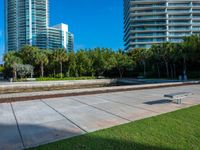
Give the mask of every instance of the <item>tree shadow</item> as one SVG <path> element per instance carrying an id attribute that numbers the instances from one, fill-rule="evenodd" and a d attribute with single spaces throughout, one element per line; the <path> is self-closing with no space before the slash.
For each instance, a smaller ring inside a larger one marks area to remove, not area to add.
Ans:
<path id="1" fill-rule="evenodd" d="M 13 125 L 9 124 L 0 124 L 0 150 L 19 150 L 31 148 L 29 149 L 34 150 L 47 150 L 45 149 L 52 150 L 162 150 L 174 150 L 176 149 L 169 148 L 162 146 L 158 146 L 142 143 L 137 143 L 134 139 L 130 139 L 124 140 L 124 138 L 114 136 L 109 137 L 96 135 L 95 133 L 88 134 L 77 136 L 84 133 L 79 130 L 71 130 L 63 129 L 63 126 L 58 127 L 54 127 L 38 125 L 21 125 L 18 127 L 14 123 Z M 42 144 L 44 146 L 38 146 Z"/>
<path id="2" fill-rule="evenodd" d="M 140 143 L 133 140 L 135 139 L 129 140 L 124 140 L 120 139 L 120 136 L 118 139 L 106 138 L 102 136 L 88 135 L 83 135 L 81 136 L 62 141 L 53 143 L 46 145 L 41 146 L 34 148 L 30 149 L 33 150 L 47 150 L 45 149 L 52 150 L 178 150 L 178 149 L 167 147 L 163 145 L 161 146 L 157 146 L 145 143 Z"/>
<path id="3" fill-rule="evenodd" d="M 159 141 L 144 141 L 143 137 L 139 137 L 143 140 L 140 142 L 132 138 L 128 137 L 127 138 L 114 135 L 116 132 L 109 131 L 109 134 L 103 131 L 103 133 L 99 134 L 95 132 L 90 134 L 81 135 L 85 133 L 85 132 L 81 130 L 77 127 L 72 125 L 66 124 L 63 122 L 55 121 L 53 125 L 50 121 L 50 123 L 46 123 L 42 125 L 32 124 L 20 124 L 18 127 L 15 123 L 9 124 L 0 124 L 0 150 L 17 150 L 26 149 L 30 148 L 30 150 L 176 150 L 178 149 L 168 147 L 164 144 L 159 144 L 159 147 L 154 143 L 159 143 Z M 38 146 L 42 144 L 44 146 Z M 134 134 L 133 132 L 129 134 Z M 124 134 L 119 134 L 122 135 Z"/>
<path id="4" fill-rule="evenodd" d="M 24 124 L 22 124 L 18 126 L 15 124 L 0 124 L 0 150 L 20 150 L 45 144 L 69 138 L 80 135 L 86 133 L 82 131 L 77 127 L 69 124 L 65 124 L 63 121 L 60 125 L 58 121 L 58 125 L 50 123 L 45 123 L 45 125 Z M 56 120 L 55 123 L 57 122 Z"/>

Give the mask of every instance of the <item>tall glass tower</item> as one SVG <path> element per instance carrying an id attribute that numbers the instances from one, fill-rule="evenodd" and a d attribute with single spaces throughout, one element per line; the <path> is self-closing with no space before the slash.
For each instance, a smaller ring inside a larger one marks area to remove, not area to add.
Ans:
<path id="1" fill-rule="evenodd" d="M 49 24 L 49 17 L 48 0 L 4 0 L 5 4 L 5 27 L 6 51 L 13 50 L 18 50 L 25 45 L 29 45 L 38 47 L 42 49 L 52 48 L 50 49 L 58 48 L 66 48 L 67 50 L 67 46 L 61 43 L 67 43 L 63 37 L 62 39 L 62 35 L 63 33 L 62 28 L 56 30 L 60 30 L 60 34 L 57 40 L 54 36 L 48 35 L 50 34 L 49 29 L 50 31 Z M 48 45 L 52 43 L 53 40 L 53 43 L 59 43 L 55 46 L 50 46 Z M 50 38 L 52 37 L 53 39 Z"/>
<path id="2" fill-rule="evenodd" d="M 37 46 L 41 48 L 46 48 L 47 46 L 47 40 L 46 42 L 47 37 L 48 17 L 48 0 L 5 0 L 5 4 L 6 26 L 5 24 L 6 30 L 6 50 L 17 50 L 21 48 L 23 46 L 27 44 L 28 45 Z"/>
<path id="3" fill-rule="evenodd" d="M 172 42 L 174 43 L 181 42 L 184 36 L 188 36 L 192 34 L 200 34 L 200 0 L 124 0 L 124 35 L 125 49 L 128 50 L 136 48 L 150 48 L 152 44 L 167 42 Z"/>

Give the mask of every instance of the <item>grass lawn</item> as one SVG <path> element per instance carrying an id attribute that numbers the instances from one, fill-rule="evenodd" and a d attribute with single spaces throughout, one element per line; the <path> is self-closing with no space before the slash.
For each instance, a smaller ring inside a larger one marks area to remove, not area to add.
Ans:
<path id="1" fill-rule="evenodd" d="M 151 118 L 142 120 L 119 126 L 108 129 L 103 130 L 73 138 L 38 147 L 32 150 L 200 150 L 200 106 L 196 106 L 190 108 L 181 110 L 174 112 Z"/>

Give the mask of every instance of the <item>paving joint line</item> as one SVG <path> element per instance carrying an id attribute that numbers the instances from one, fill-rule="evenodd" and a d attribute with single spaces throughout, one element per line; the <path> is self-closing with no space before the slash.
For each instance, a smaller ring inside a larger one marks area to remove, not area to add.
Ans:
<path id="1" fill-rule="evenodd" d="M 132 96 L 126 95 L 121 96 L 120 94 L 110 93 L 114 96 L 116 96 L 116 95 L 120 97 L 133 98 Z M 147 94 L 146 96 L 154 96 L 154 97 L 156 96 Z M 143 99 L 138 97 L 137 99 L 141 100 L 145 100 Z M 164 94 L 163 93 L 163 95 L 164 95 Z"/>
<path id="2" fill-rule="evenodd" d="M 135 108 L 141 109 L 152 112 L 158 114 L 160 113 L 158 112 L 144 108 L 136 106 L 130 105 L 125 103 L 113 101 L 113 100 L 106 98 L 98 97 L 103 99 L 109 101 L 111 101 L 111 102 L 120 104 L 129 106 Z"/>
<path id="3" fill-rule="evenodd" d="M 116 95 L 120 97 L 133 98 L 131 96 L 123 95 L 123 96 L 113 93 L 110 94 L 117 96 Z M 139 98 L 137 99 L 144 100 L 140 98 Z"/>
<path id="4" fill-rule="evenodd" d="M 87 131 L 77 124 L 64 115 L 60 112 L 58 111 L 54 108 L 45 102 L 46 101 L 40 100 L 42 102 L 52 109 L 63 117 L 70 122 L 80 129 L 86 133 L 88 133 L 88 131 Z"/>
<path id="5" fill-rule="evenodd" d="M 13 106 L 11 102 L 10 104 L 11 108 L 16 122 L 17 127 L 20 137 L 22 144 L 24 150 L 26 148 L 25 145 L 22 134 L 20 129 L 19 124 L 17 120 L 17 119 Z"/>
<path id="6" fill-rule="evenodd" d="M 131 120 L 128 119 L 120 116 L 112 113 L 103 109 L 99 108 L 94 106 L 80 101 L 75 98 L 71 97 L 73 98 L 70 98 L 76 101 L 86 105 L 94 108 L 99 110 L 110 114 L 117 117 L 130 122 Z"/>
<path id="7" fill-rule="evenodd" d="M 123 96 L 115 94 L 111 94 L 114 96 L 114 95 L 120 97 L 124 98 L 123 97 L 129 98 L 133 98 L 131 96 L 123 95 Z M 138 98 L 136 99 L 140 100 L 144 100 L 146 99 Z M 109 100 L 111 99 L 106 99 Z M 164 95 L 164 94 L 163 93 L 163 95 Z M 151 94 L 151 96 L 152 96 L 152 95 Z M 138 108 L 139 108 L 139 107 L 138 106 Z"/>
<path id="8" fill-rule="evenodd" d="M 134 98 L 131 96 L 123 95 L 124 97 L 129 98 Z M 141 100 L 146 100 L 146 97 L 144 97 L 145 99 L 137 97 L 139 98 L 136 99 Z M 122 96 L 117 95 L 117 96 L 122 97 Z M 164 95 L 164 94 L 163 93 L 163 95 Z M 152 95 L 151 94 L 151 96 L 152 96 Z"/>

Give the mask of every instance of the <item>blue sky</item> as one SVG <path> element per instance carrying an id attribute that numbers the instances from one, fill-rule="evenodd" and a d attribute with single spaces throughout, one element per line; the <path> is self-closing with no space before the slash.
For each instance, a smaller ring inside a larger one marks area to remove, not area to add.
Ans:
<path id="1" fill-rule="evenodd" d="M 84 48 L 103 47 L 107 47 L 115 49 L 123 48 L 123 0 L 49 0 L 50 4 L 50 27 L 59 23 L 65 23 L 69 25 L 69 29 L 75 36 L 75 49 Z M 4 47 L 4 43 L 3 34 L 4 27 L 3 1 L 5 0 L 0 0 L 0 55 L 2 55 Z"/>

